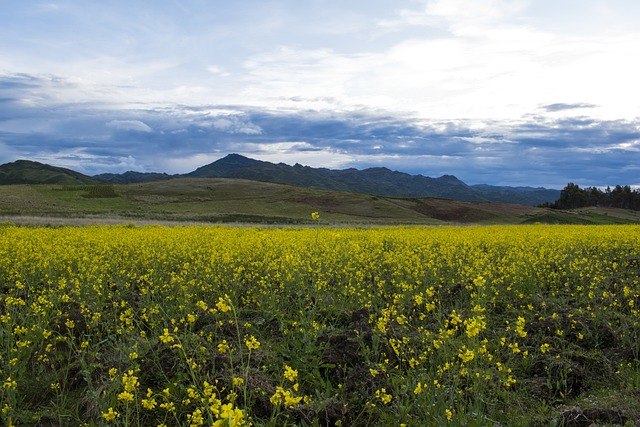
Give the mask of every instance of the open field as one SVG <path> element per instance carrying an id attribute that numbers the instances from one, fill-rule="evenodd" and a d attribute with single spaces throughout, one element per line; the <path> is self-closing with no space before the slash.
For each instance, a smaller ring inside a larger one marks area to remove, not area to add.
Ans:
<path id="1" fill-rule="evenodd" d="M 0 403 L 1 425 L 64 426 L 68 425 L 171 426 L 395 425 L 530 426 L 637 425 L 640 421 L 640 310 L 640 226 L 545 226 L 323 228 L 321 222 L 300 228 L 117 226 L 37 228 L 0 225 Z"/>
<path id="2" fill-rule="evenodd" d="M 0 186 L 0 220 L 11 221 L 21 224 L 47 225 L 41 218 L 52 218 L 51 225 L 97 222 L 108 223 L 242 223 L 265 224 L 310 224 L 309 212 L 320 211 L 326 224 L 343 225 L 373 224 L 382 225 L 416 224 L 422 225 L 471 224 L 513 224 L 528 223 L 593 224 L 640 223 L 640 212 L 611 209 L 594 209 L 574 211 L 560 211 L 512 204 L 464 202 L 430 198 L 401 198 L 381 197 L 364 194 L 309 189 L 288 185 L 236 179 L 221 179 L 187 178 L 128 185 L 10 185 Z"/>

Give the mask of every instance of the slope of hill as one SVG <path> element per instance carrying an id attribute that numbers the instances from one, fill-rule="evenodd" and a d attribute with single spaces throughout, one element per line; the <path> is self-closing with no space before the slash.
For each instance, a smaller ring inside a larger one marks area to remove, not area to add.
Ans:
<path id="1" fill-rule="evenodd" d="M 53 184 L 76 185 L 96 184 L 100 182 L 99 180 L 82 174 L 69 169 L 51 166 L 46 164 L 25 160 L 18 160 L 14 162 L 0 165 L 0 185 L 15 184 Z"/>
<path id="2" fill-rule="evenodd" d="M 539 206 L 551 200 L 557 200 L 560 196 L 560 190 L 550 189 L 539 187 L 520 187 L 494 186 L 483 184 L 469 186 L 481 195 L 487 200 L 494 202 L 503 202 L 507 201 L 511 203 L 535 206 Z"/>

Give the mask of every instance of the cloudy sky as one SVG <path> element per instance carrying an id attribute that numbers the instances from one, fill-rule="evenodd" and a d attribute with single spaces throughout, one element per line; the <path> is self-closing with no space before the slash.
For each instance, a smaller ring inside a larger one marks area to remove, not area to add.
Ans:
<path id="1" fill-rule="evenodd" d="M 469 184 L 524 185 L 563 188 L 569 181 L 582 185 L 640 185 L 640 3 L 636 0 L 66 0 L 56 1 L 0 0 L 0 164 L 26 158 L 91 174 L 132 170 L 185 173 L 234 152 L 266 161 L 334 168 L 384 166 L 395 170 L 435 177 L 451 173 Z"/>

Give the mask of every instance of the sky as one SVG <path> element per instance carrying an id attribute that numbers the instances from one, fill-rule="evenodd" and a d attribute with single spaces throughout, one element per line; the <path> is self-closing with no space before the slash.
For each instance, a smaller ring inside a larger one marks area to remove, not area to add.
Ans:
<path id="1" fill-rule="evenodd" d="M 428 176 L 454 175 L 468 184 L 563 188 L 569 181 L 581 186 L 640 185 L 640 2 L 634 0 L 61 0 L 0 0 L 0 164 L 25 158 L 90 174 L 124 171 L 186 173 L 232 153 L 267 161 L 335 169 L 379 167 Z"/>

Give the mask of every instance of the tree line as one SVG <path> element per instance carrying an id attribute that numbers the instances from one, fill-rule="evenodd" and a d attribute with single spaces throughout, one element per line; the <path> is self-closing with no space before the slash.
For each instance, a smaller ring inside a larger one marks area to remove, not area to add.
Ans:
<path id="1" fill-rule="evenodd" d="M 574 183 L 570 183 L 561 191 L 559 199 L 552 203 L 547 202 L 541 206 L 556 209 L 569 209 L 594 206 L 618 208 L 636 210 L 640 210 L 640 190 L 632 190 L 630 186 L 623 186 L 617 185 L 613 188 L 608 186 L 604 191 L 596 187 L 587 187 L 583 189 Z"/>

